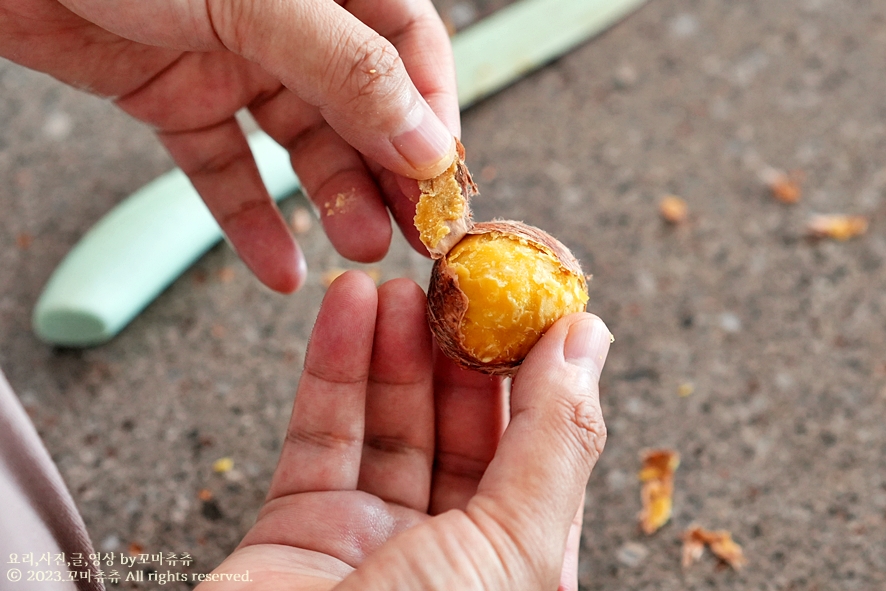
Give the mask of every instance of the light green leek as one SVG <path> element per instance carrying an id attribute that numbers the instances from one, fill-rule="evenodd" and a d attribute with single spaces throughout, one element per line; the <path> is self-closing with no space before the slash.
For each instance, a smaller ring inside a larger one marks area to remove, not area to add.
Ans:
<path id="1" fill-rule="evenodd" d="M 38 300 L 31 320 L 38 338 L 55 345 L 79 347 L 98 345 L 111 339 L 171 283 L 221 238 L 221 231 L 185 175 L 178 168 L 159 177 L 122 201 L 89 230 L 57 267 Z M 646 0 L 520 0 L 457 34 L 452 40 L 457 70 L 460 105 L 464 108 L 552 60 L 612 24 Z M 267 188 L 276 200 L 298 191 L 300 185 L 290 166 L 287 152 L 260 131 L 250 136 L 250 144 Z"/>

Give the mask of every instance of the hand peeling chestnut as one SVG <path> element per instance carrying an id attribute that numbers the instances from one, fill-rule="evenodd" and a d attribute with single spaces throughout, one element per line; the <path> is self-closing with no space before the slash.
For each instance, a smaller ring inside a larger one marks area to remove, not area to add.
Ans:
<path id="1" fill-rule="evenodd" d="M 492 374 L 512 375 L 538 339 L 559 317 L 584 310 L 588 299 L 586 279 L 578 262 L 564 245 L 540 229 L 515 221 L 501 220 L 477 223 L 472 222 L 469 201 L 478 191 L 464 162 L 464 150 L 459 142 L 457 157 L 449 169 L 436 178 L 419 183 L 422 194 L 417 207 L 414 222 L 422 241 L 435 261 L 428 290 L 428 315 L 430 327 L 444 353 L 464 367 Z"/>

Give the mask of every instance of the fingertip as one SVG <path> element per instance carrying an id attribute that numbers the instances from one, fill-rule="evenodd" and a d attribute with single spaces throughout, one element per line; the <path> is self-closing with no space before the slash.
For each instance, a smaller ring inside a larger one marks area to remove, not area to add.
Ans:
<path id="1" fill-rule="evenodd" d="M 578 451 L 589 454 L 591 466 L 602 451 L 606 436 L 599 396 L 599 377 L 608 352 L 611 335 L 602 320 L 593 314 L 582 312 L 564 316 L 553 325 L 531 351 L 517 373 L 512 390 L 512 413 L 517 414 L 528 408 L 548 408 L 552 407 L 573 408 L 570 419 L 566 421 L 556 413 L 550 414 L 547 428 L 554 430 L 567 428 L 581 435 L 573 440 L 584 443 Z M 563 404 L 551 404 L 556 400 Z"/>
<path id="2" fill-rule="evenodd" d="M 416 105 L 406 119 L 405 129 L 396 134 L 391 141 L 398 154 L 405 160 L 409 167 L 401 171 L 405 176 L 415 179 L 428 179 L 436 177 L 447 169 L 456 157 L 456 145 L 455 138 L 446 126 L 423 99 L 418 99 Z"/>
<path id="3" fill-rule="evenodd" d="M 274 267 L 269 269 L 261 269 L 251 268 L 251 270 L 262 284 L 274 291 L 283 294 L 291 294 L 297 291 L 303 286 L 307 272 L 302 258 L 300 261 L 292 261 L 288 262 L 278 261 Z"/>
<path id="4" fill-rule="evenodd" d="M 294 251 L 287 262 L 283 256 L 279 262 L 279 267 L 263 278 L 258 277 L 266 286 L 273 290 L 283 294 L 291 294 L 301 289 L 307 277 L 307 264 L 302 251 L 300 247 L 296 241 L 292 240 L 292 244 Z"/>
<path id="5" fill-rule="evenodd" d="M 370 339 L 374 329 L 378 303 L 376 286 L 374 280 L 361 270 L 349 270 L 336 277 L 325 292 L 312 334 L 312 341 L 316 341 L 319 334 L 321 340 L 329 340 L 338 334 L 343 343 L 359 341 L 366 338 Z"/>
<path id="6" fill-rule="evenodd" d="M 372 230 L 356 231 L 344 232 L 337 228 L 333 229 L 324 222 L 327 235 L 338 253 L 346 259 L 359 263 L 375 263 L 381 261 L 388 252 L 392 236 L 392 230 L 390 223 L 376 225 Z"/>
<path id="7" fill-rule="evenodd" d="M 321 180 L 322 185 L 311 197 L 319 210 L 321 222 L 330 241 L 338 253 L 349 260 L 362 263 L 371 263 L 379 261 L 387 254 L 393 234 L 390 216 L 376 186 L 361 163 L 357 169 L 328 172 L 329 177 Z M 305 180 L 305 186 L 314 186 L 319 180 L 309 173 L 310 183 Z M 319 165 L 314 162 L 315 171 Z"/>
<path id="8" fill-rule="evenodd" d="M 410 376 L 430 380 L 432 359 L 432 338 L 426 318 L 424 292 L 414 281 L 404 278 L 397 278 L 381 284 L 378 289 L 378 307 L 376 327 L 376 345 L 373 350 L 373 372 L 379 376 Z"/>
<path id="9" fill-rule="evenodd" d="M 302 286 L 307 274 L 307 268 L 304 256 L 299 246 L 288 230 L 277 209 L 268 203 L 267 206 L 256 206 L 240 212 L 224 221 L 224 233 L 229 243 L 244 263 L 262 284 L 273 290 L 282 293 L 293 293 Z"/>
<path id="10" fill-rule="evenodd" d="M 571 372 L 568 368 L 580 369 L 588 372 L 595 381 L 599 379 L 607 356 L 612 336 L 605 324 L 599 317 L 587 312 L 578 312 L 560 318 L 545 332 L 529 353 L 517 372 L 516 379 L 523 382 L 539 379 L 548 381 L 554 373 L 573 376 L 579 378 L 585 372 Z"/>
<path id="11" fill-rule="evenodd" d="M 400 301 L 419 301 L 424 302 L 425 296 L 423 289 L 414 281 L 408 278 L 403 277 L 399 277 L 387 281 L 380 285 L 378 289 L 379 293 Z"/>
<path id="12" fill-rule="evenodd" d="M 567 362 L 594 371 L 598 379 L 601 374 L 613 337 L 603 321 L 599 317 L 585 312 L 577 314 L 570 318 L 570 322 L 563 346 L 563 355 Z"/>
<path id="13" fill-rule="evenodd" d="M 378 287 L 379 313 L 384 312 L 398 324 L 418 326 L 423 336 L 422 340 L 427 339 L 428 350 L 430 350 L 431 335 L 426 318 L 426 298 L 423 289 L 410 279 L 401 277 L 390 280 Z"/>
<path id="14" fill-rule="evenodd" d="M 353 269 L 346 271 L 334 279 L 327 290 L 327 295 L 331 292 L 339 292 L 344 291 L 357 294 L 370 291 L 374 293 L 377 291 L 375 282 L 368 274 L 361 270 Z"/>

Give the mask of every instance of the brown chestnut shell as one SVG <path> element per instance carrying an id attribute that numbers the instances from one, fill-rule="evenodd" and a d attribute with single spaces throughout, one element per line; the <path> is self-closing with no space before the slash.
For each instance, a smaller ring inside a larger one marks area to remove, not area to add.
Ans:
<path id="1" fill-rule="evenodd" d="M 436 260 L 433 266 L 427 297 L 427 314 L 430 327 L 442 351 L 462 367 L 494 375 L 512 376 L 522 363 L 522 359 L 512 361 L 484 362 L 477 359 L 466 350 L 460 340 L 461 324 L 468 307 L 468 299 L 459 287 L 457 275 L 447 262 L 445 257 Z M 555 257 L 566 271 L 580 278 L 583 289 L 587 292 L 587 283 L 579 262 L 567 247 L 549 234 L 537 228 L 518 221 L 506 220 L 475 223 L 466 235 L 493 233 L 500 233 L 528 241 Z"/>

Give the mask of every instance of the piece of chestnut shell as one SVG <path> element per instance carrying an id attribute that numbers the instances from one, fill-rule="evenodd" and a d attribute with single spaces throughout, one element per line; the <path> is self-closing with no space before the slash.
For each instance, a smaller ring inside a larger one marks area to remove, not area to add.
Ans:
<path id="1" fill-rule="evenodd" d="M 542 230 L 519 222 L 498 220 L 478 223 L 433 266 L 428 293 L 428 314 L 430 326 L 443 352 L 461 366 L 491 374 L 512 375 L 541 335 L 558 319 L 568 314 L 585 310 L 588 299 L 587 284 L 579 263 L 564 245 Z"/>

